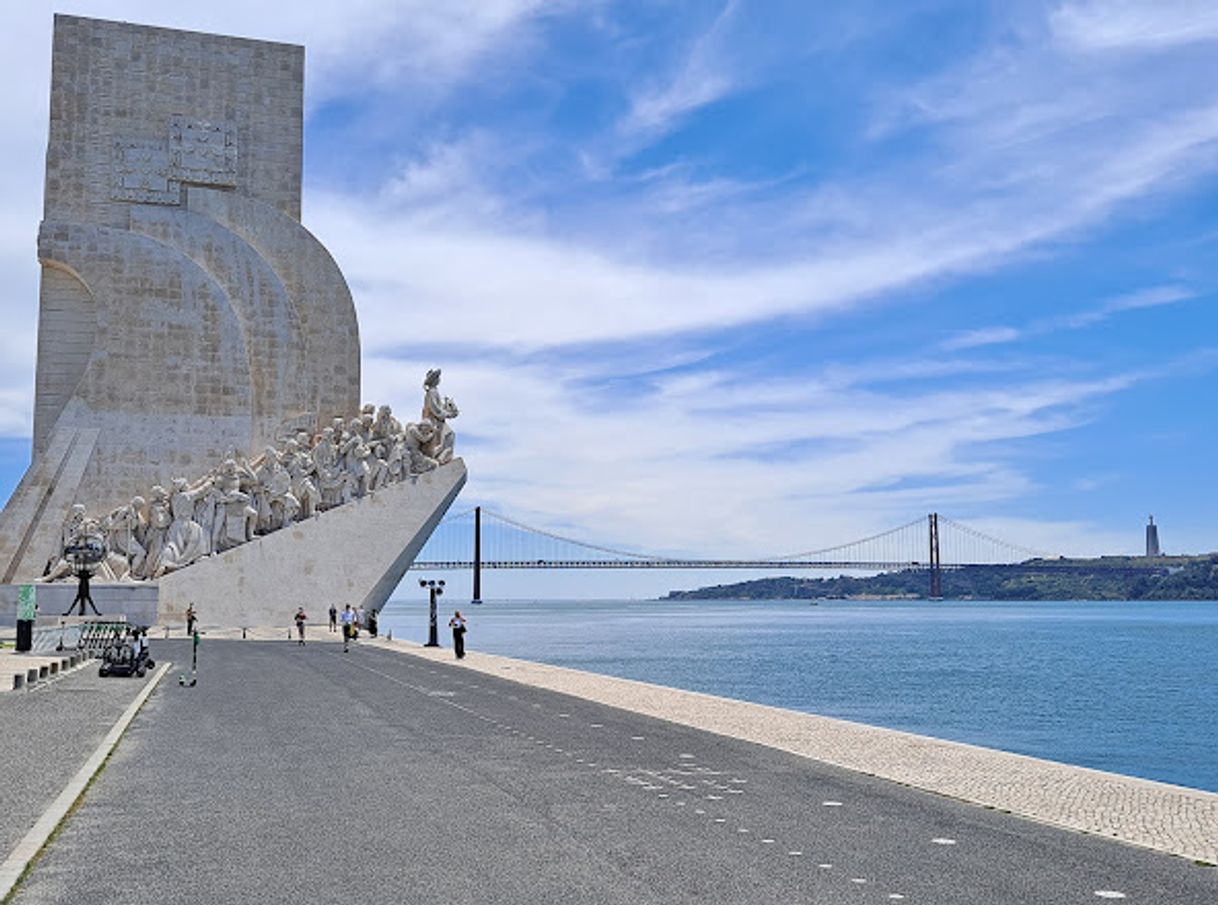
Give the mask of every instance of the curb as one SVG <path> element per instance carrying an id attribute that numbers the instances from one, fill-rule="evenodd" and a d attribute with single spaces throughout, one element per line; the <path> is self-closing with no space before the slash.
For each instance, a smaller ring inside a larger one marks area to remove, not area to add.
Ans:
<path id="1" fill-rule="evenodd" d="M 85 789 L 117 744 L 124 732 L 172 664 L 166 661 L 158 669 L 108 733 L 99 746 L 0 866 L 0 903 L 7 900 L 26 870 Z"/>

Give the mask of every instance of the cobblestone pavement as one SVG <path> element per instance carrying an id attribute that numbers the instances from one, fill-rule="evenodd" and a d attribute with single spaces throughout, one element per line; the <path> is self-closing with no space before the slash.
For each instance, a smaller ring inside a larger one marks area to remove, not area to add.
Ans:
<path id="1" fill-rule="evenodd" d="M 923 736 L 735 700 L 471 651 L 462 667 L 735 738 L 750 741 L 855 771 L 1028 818 L 1211 864 L 1218 864 L 1218 794 L 1210 793 Z M 451 651 L 428 649 L 406 641 L 375 641 L 376 645 L 431 659 L 452 660 Z"/>
<path id="2" fill-rule="evenodd" d="M 102 741 L 115 722 L 144 686 L 145 680 L 117 677 L 99 678 L 94 660 L 84 667 L 28 690 L 0 695 L 0 762 L 4 767 L 4 778 L 0 785 L 0 861 L 7 857 Z"/>

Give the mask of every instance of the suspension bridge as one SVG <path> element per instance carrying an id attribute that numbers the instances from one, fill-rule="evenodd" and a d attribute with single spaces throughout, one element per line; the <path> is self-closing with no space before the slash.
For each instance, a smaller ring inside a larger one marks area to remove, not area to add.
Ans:
<path id="1" fill-rule="evenodd" d="M 660 555 L 593 544 L 530 525 L 480 506 L 445 517 L 410 568 L 418 571 L 473 570 L 473 598 L 481 599 L 481 572 L 485 569 L 645 569 L 700 570 L 704 569 L 866 571 L 927 570 L 931 597 L 941 597 L 941 571 L 983 565 L 1014 565 L 1034 561 L 1042 566 L 1059 561 L 1053 554 L 1014 544 L 935 513 L 870 536 L 820 549 L 748 559 L 707 559 Z"/>

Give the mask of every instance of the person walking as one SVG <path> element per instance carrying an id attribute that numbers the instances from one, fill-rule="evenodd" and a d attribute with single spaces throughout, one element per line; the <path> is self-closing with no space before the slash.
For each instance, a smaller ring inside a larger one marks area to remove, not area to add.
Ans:
<path id="1" fill-rule="evenodd" d="M 331 604 L 329 611 L 329 630 L 332 632 L 337 631 L 337 622 L 338 612 L 335 605 Z"/>
<path id="2" fill-rule="evenodd" d="M 302 607 L 298 607 L 294 619 L 298 635 L 298 643 L 301 647 L 305 645 L 305 627 L 307 616 Z"/>
<path id="3" fill-rule="evenodd" d="M 459 611 L 455 611 L 454 615 L 449 622 L 449 626 L 452 630 L 455 655 L 457 659 L 463 659 L 465 655 L 464 646 L 464 636 L 467 629 L 466 625 L 466 621 Z"/>
<path id="4" fill-rule="evenodd" d="M 349 643 L 354 633 L 354 626 L 355 614 L 350 605 L 346 604 L 340 617 L 342 629 L 343 645 L 343 649 L 344 653 L 349 652 Z"/>
<path id="5" fill-rule="evenodd" d="M 187 606 L 188 607 L 186 611 L 186 628 L 188 636 L 193 636 L 197 617 L 193 604 Z"/>

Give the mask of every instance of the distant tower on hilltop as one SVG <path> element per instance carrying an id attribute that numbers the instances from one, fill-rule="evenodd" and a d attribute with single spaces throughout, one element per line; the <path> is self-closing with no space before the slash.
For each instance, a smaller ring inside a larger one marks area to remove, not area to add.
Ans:
<path id="1" fill-rule="evenodd" d="M 1154 523 L 1152 515 L 1146 528 L 1146 557 L 1156 557 L 1161 555 L 1161 551 L 1159 541 L 1157 527 Z"/>

